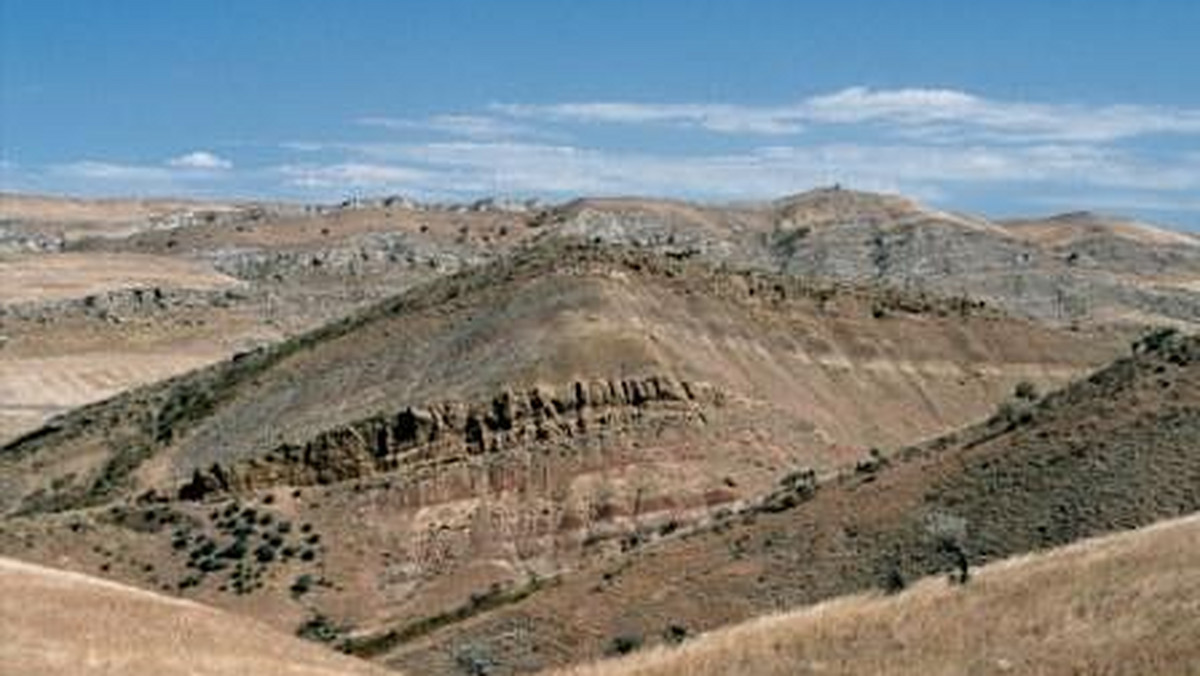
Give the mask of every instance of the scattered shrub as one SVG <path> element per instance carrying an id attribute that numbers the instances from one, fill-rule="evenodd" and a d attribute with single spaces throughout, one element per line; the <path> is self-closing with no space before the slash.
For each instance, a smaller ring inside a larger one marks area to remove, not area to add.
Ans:
<path id="1" fill-rule="evenodd" d="M 223 558 L 234 560 L 242 559 L 246 556 L 248 549 L 245 542 L 239 538 L 217 554 Z"/>
<path id="2" fill-rule="evenodd" d="M 309 574 L 302 574 L 296 578 L 290 587 L 290 590 L 293 596 L 298 597 L 303 595 L 310 591 L 314 583 L 313 575 Z"/>
<path id="3" fill-rule="evenodd" d="M 643 645 L 643 640 L 640 635 L 630 634 L 623 634 L 613 638 L 610 644 L 607 652 L 611 655 L 625 655 L 633 652 L 639 649 Z"/>
<path id="4" fill-rule="evenodd" d="M 663 631 L 663 639 L 670 644 L 680 644 L 688 638 L 689 633 L 686 627 L 678 624 L 671 624 Z"/>
<path id="5" fill-rule="evenodd" d="M 269 563 L 275 560 L 275 549 L 268 544 L 263 544 L 255 549 L 255 558 L 261 563 Z"/>
<path id="6" fill-rule="evenodd" d="M 339 638 L 342 631 L 324 615 L 317 614 L 300 625 L 295 632 L 298 637 L 308 640 L 323 643 L 331 643 Z"/>

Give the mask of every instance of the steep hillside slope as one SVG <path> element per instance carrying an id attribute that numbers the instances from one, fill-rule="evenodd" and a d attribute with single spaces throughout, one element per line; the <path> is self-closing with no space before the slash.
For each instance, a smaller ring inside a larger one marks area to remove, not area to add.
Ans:
<path id="1" fill-rule="evenodd" d="M 1192 516 L 1131 532 L 1099 538 L 1042 553 L 991 564 L 975 572 L 967 586 L 952 586 L 943 579 L 924 580 L 909 591 L 886 597 L 876 594 L 840 599 L 790 613 L 765 617 L 697 638 L 678 648 L 657 649 L 624 659 L 557 672 L 565 676 L 698 676 L 736 673 L 751 676 L 809 673 L 865 675 L 994 674 L 1011 673 L 1055 675 L 1104 674 L 1193 674 L 1200 666 L 1200 547 L 1200 517 Z"/>
<path id="2" fill-rule="evenodd" d="M 37 674 L 41 676 L 138 676 L 145 675 L 234 676 L 246 674 L 293 674 L 297 676 L 376 675 L 395 673 L 274 631 L 264 625 L 197 604 L 82 575 L 0 558 L 0 674 Z"/>
<path id="3" fill-rule="evenodd" d="M 134 584 L 174 589 L 290 627 L 319 612 L 352 638 L 473 613 L 538 589 L 550 578 L 585 561 L 625 551 L 737 507 L 800 467 L 829 472 L 862 456 L 868 447 L 904 445 L 983 418 L 1023 379 L 1048 389 L 1109 360 L 1125 343 L 1118 334 L 1056 331 L 963 302 L 758 273 L 741 273 L 640 251 L 569 244 L 550 239 L 513 257 L 437 281 L 361 314 L 278 346 L 80 410 L 0 451 L 0 480 L 8 518 L 0 529 L 0 552 L 105 573 Z"/>
<path id="4" fill-rule="evenodd" d="M 818 483 L 798 476 L 756 506 L 732 513 L 709 529 L 677 537 L 573 572 L 523 601 L 414 640 L 379 643 L 383 660 L 427 673 L 451 672 L 448 662 L 466 644 L 499 666 L 495 673 L 515 673 L 601 656 L 621 636 L 637 636 L 652 644 L 678 627 L 689 633 L 873 587 L 901 587 L 909 580 L 967 562 L 973 565 L 1200 510 L 1200 342 L 1161 332 L 1138 344 L 1138 353 L 1035 403 L 1026 392 L 987 423 L 894 455 L 866 457 L 856 468 Z"/>

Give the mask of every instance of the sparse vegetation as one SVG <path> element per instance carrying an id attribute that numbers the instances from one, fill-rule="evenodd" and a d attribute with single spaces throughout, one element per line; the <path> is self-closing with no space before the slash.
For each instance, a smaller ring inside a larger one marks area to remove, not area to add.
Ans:
<path id="1" fill-rule="evenodd" d="M 1033 673 L 1062 676 L 1084 673 L 1183 674 L 1200 661 L 1200 645 L 1189 630 L 1146 631 L 1146 627 L 1192 627 L 1200 613 L 1200 597 L 1193 592 L 1200 583 L 1200 550 L 1190 544 L 1200 537 L 1200 517 L 1192 517 L 1139 531 L 1111 536 L 983 568 L 978 573 L 979 583 L 961 589 L 935 578 L 921 580 L 903 593 L 848 597 L 788 613 L 761 618 L 696 638 L 677 648 L 644 651 L 635 656 L 557 671 L 551 676 L 713 676 L 736 673 L 748 676 L 787 676 L 815 671 L 835 675 L 920 675 L 936 673 Z"/>
<path id="2" fill-rule="evenodd" d="M 297 636 L 303 639 L 320 643 L 332 643 L 339 640 L 347 630 L 335 624 L 326 616 L 322 614 L 315 614 L 300 625 L 295 632 Z"/>

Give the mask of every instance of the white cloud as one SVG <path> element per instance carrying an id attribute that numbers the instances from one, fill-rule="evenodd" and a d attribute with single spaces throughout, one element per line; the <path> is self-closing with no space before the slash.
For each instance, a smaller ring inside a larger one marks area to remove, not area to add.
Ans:
<path id="1" fill-rule="evenodd" d="M 916 129 L 959 125 L 963 128 L 1024 141 L 1107 141 L 1158 133 L 1200 135 L 1200 110 L 1125 104 L 1098 106 L 997 101 L 954 90 L 927 89 L 873 90 L 857 87 L 808 99 L 803 105 L 807 118 L 815 122 L 838 123 L 875 122 Z"/>
<path id="2" fill-rule="evenodd" d="M 227 170 L 233 168 L 233 163 L 208 151 L 198 150 L 171 159 L 166 162 L 168 166 L 179 169 L 214 170 Z"/>
<path id="3" fill-rule="evenodd" d="M 1130 204 L 1169 204 L 1200 213 L 1193 196 L 1200 191 L 1200 109 L 1142 105 L 1090 105 L 989 99 L 958 90 L 922 88 L 877 90 L 855 87 L 774 107 L 723 103 L 644 103 L 615 101 L 549 104 L 494 104 L 481 114 L 448 114 L 419 119 L 376 117 L 356 119 L 358 126 L 422 132 L 373 142 L 306 140 L 278 145 L 294 160 L 269 167 L 233 168 L 233 162 L 201 149 L 159 164 L 124 164 L 93 160 L 36 168 L 3 167 L 6 184 L 70 187 L 84 192 L 193 193 L 224 187 L 324 198 L 351 190 L 399 192 L 427 198 L 460 198 L 483 194 L 641 194 L 723 199 L 763 199 L 836 182 L 859 188 L 951 200 L 965 194 L 1004 194 L 1013 204 L 1033 204 L 1042 197 L 1095 195 L 1097 205 L 1108 195 L 1128 196 Z M 612 147 L 603 135 L 590 141 L 584 129 L 569 128 L 579 141 L 562 141 L 565 123 L 643 125 L 651 132 L 667 127 L 707 130 L 724 138 L 701 138 L 685 149 L 657 142 L 652 134 L 622 138 L 622 143 L 645 141 L 634 150 Z M 1140 142 L 1152 134 L 1171 134 L 1170 143 Z"/>
<path id="4" fill-rule="evenodd" d="M 591 102 L 548 104 L 492 104 L 491 110 L 515 117 L 560 122 L 635 124 L 671 124 L 730 134 L 794 134 L 811 127 L 871 124 L 907 136 L 969 136 L 1021 142 L 1100 142 L 1156 134 L 1200 135 L 1200 109 L 1124 104 L 1096 106 L 1073 104 L 1017 102 L 988 99 L 957 90 L 912 88 L 884 90 L 852 87 L 834 93 L 810 97 L 794 104 L 778 106 L 749 106 L 719 103 L 677 103 Z"/>
<path id="5" fill-rule="evenodd" d="M 758 108 L 729 104 L 685 104 L 614 102 L 593 102 L 544 105 L 493 103 L 492 110 L 516 117 L 557 121 L 574 121 L 592 123 L 642 124 L 647 123 L 672 124 L 701 128 L 716 132 L 734 134 L 739 133 L 773 135 L 796 134 L 804 130 L 803 121 L 790 108 Z"/>
<path id="6" fill-rule="evenodd" d="M 363 117 L 356 121 L 361 125 L 397 130 L 421 130 L 438 132 L 453 136 L 479 140 L 508 138 L 535 135 L 535 131 L 531 128 L 508 119 L 484 115 L 452 114 L 441 114 L 418 120 L 414 119 L 387 117 Z"/>
<path id="7" fill-rule="evenodd" d="M 388 187 L 400 187 L 423 182 L 429 177 L 427 172 L 407 167 L 393 166 L 378 164 L 350 162 L 324 165 L 314 164 L 294 164 L 278 166 L 275 170 L 283 176 L 288 184 L 296 187 L 325 189 L 356 188 L 382 189 Z"/>

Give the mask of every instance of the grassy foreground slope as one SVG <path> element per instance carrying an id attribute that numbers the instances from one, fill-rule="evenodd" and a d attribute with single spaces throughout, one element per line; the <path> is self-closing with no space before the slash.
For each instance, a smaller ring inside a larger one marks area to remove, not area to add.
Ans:
<path id="1" fill-rule="evenodd" d="M 1200 516 L 1191 516 L 1134 531 L 1085 541 L 1056 550 L 998 562 L 980 569 L 966 586 L 951 585 L 944 578 L 930 578 L 897 595 L 868 594 L 842 598 L 798 611 L 761 618 L 703 636 L 676 649 L 660 648 L 625 658 L 557 672 L 562 676 L 696 676 L 737 673 L 747 676 L 767 676 L 817 673 L 830 675 L 1069 674 L 1200 674 Z"/>
<path id="2" fill-rule="evenodd" d="M 0 675 L 37 674 L 43 676 L 130 675 L 141 674 L 205 676 L 252 674 L 287 674 L 297 676 L 366 675 L 392 673 L 301 640 L 277 633 L 264 625 L 185 600 L 168 597 L 83 575 L 0 558 Z"/>

